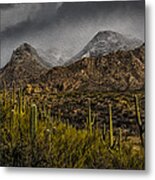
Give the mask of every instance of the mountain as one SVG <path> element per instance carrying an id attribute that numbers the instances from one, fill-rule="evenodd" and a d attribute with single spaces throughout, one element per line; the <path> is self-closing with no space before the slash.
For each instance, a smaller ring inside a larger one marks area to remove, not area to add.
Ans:
<path id="1" fill-rule="evenodd" d="M 69 60 L 66 64 L 67 65 L 68 65 L 72 63 L 85 57 L 97 57 L 106 55 L 112 52 L 115 52 L 119 50 L 126 50 L 124 51 L 132 50 L 138 47 L 144 43 L 142 41 L 135 38 L 129 38 L 119 33 L 111 31 L 99 31 L 88 44 L 84 47 L 82 51 L 81 51 L 76 55 Z"/>
<path id="2" fill-rule="evenodd" d="M 55 67 L 51 69 L 46 73 L 41 75 L 38 80 L 38 83 L 43 82 L 50 90 L 50 92 L 58 92 L 85 91 L 89 92 L 90 91 L 102 91 L 106 92 L 113 91 L 126 91 L 139 90 L 144 89 L 144 61 L 145 53 L 144 55 L 145 44 L 133 50 L 129 50 L 127 51 L 123 50 L 119 50 L 115 52 L 112 52 L 104 56 L 94 57 L 85 57 L 82 59 L 65 67 Z"/>
<path id="3" fill-rule="evenodd" d="M 3 86 L 3 81 L 5 81 L 8 87 L 11 87 L 13 80 L 17 85 L 21 84 L 22 86 L 30 82 L 35 82 L 35 80 L 41 74 L 46 72 L 47 70 L 42 63 L 43 60 L 40 58 L 36 51 L 33 47 L 26 43 L 24 43 L 14 51 L 13 52 L 11 59 L 6 65 L 5 67 L 0 70 L 0 88 L 4 87 Z"/>
<path id="4" fill-rule="evenodd" d="M 28 84 L 36 85 L 40 87 L 40 90 L 45 91 L 48 89 L 48 92 L 67 92 L 78 91 L 83 92 L 100 91 L 104 92 L 115 91 L 131 91 L 144 89 L 144 84 L 145 46 L 144 44 L 132 50 L 126 50 L 127 46 L 125 47 L 120 45 L 118 48 L 122 47 L 123 48 L 116 51 L 109 52 L 105 52 L 105 55 L 97 54 L 97 56 L 92 55 L 88 57 L 82 56 L 81 59 L 66 66 L 59 66 L 53 67 L 49 69 L 44 66 L 42 62 L 43 61 L 33 47 L 26 43 L 24 43 L 13 52 L 10 62 L 2 69 L 0 71 L 0 88 L 4 87 L 3 86 L 3 81 L 5 81 L 8 87 L 11 87 L 13 81 L 18 85 L 26 86 Z M 126 40 L 120 34 L 108 31 L 108 33 L 117 35 L 122 42 Z M 109 47 L 116 37 L 108 38 L 110 44 L 108 47 L 108 41 L 106 47 L 107 51 L 110 50 Z M 103 35 L 107 34 L 105 33 L 98 34 L 95 39 L 102 39 Z M 91 42 L 94 44 L 94 49 L 99 46 L 97 42 L 95 46 L 95 40 Z M 131 45 L 136 47 L 136 43 Z M 103 51 L 105 51 L 105 47 L 103 45 Z"/>

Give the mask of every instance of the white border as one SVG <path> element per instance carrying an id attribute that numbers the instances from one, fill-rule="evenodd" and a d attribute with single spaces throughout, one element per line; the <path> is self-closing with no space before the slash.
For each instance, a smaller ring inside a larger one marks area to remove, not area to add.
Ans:
<path id="1" fill-rule="evenodd" d="M 65 169 L 42 169 L 20 168 L 0 168 L 0 180 L 24 180 L 35 179 L 40 180 L 47 179 L 45 180 L 51 179 L 58 180 L 56 179 L 71 180 L 79 180 L 83 179 L 87 180 L 87 179 L 91 180 L 98 179 L 96 180 L 105 179 L 111 180 L 113 179 L 126 180 L 137 179 L 135 180 L 151 179 L 155 179 L 155 116 L 153 116 L 155 111 L 155 54 L 154 56 L 155 48 L 155 0 L 146 0 L 146 81 L 145 79 L 146 87 L 146 171 L 133 171 L 111 170 L 81 170 L 75 169 L 77 170 Z M 29 2 L 51 2 L 53 1 L 41 0 L 42 1 L 34 0 L 11 0 L 13 1 L 7 0 L 0 0 L 0 3 L 6 3 Z M 58 0 L 56 2 L 60 1 L 62 0 Z M 74 1 L 76 0 L 71 0 Z"/>

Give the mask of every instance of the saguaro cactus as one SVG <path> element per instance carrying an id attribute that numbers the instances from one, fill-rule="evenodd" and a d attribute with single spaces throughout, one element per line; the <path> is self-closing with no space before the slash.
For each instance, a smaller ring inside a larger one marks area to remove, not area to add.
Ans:
<path id="1" fill-rule="evenodd" d="M 94 122 L 95 122 L 95 114 L 92 118 L 91 106 L 91 102 L 89 98 L 89 105 L 88 114 L 87 123 L 87 127 L 91 135 L 92 135 Z"/>
<path id="2" fill-rule="evenodd" d="M 12 133 L 13 128 L 15 120 L 15 112 L 13 108 L 11 111 L 10 125 L 10 132 Z"/>
<path id="3" fill-rule="evenodd" d="M 30 120 L 30 132 L 31 140 L 33 141 L 36 136 L 37 128 L 37 117 L 38 115 L 37 110 L 37 106 L 34 104 L 31 105 Z"/>
<path id="4" fill-rule="evenodd" d="M 142 122 L 140 112 L 139 102 L 138 97 L 139 96 L 135 95 L 135 101 L 136 115 L 137 123 L 139 128 L 141 143 L 143 147 L 144 145 L 143 132 Z"/>
<path id="5" fill-rule="evenodd" d="M 114 142 L 113 133 L 113 127 L 112 114 L 112 106 L 110 102 L 109 105 L 109 135 L 110 143 L 110 147 L 113 147 Z"/>
<path id="6" fill-rule="evenodd" d="M 38 118 L 37 108 L 36 104 L 32 104 L 31 106 L 30 115 L 30 129 L 31 145 L 31 152 L 32 150 L 31 155 L 32 161 L 31 159 L 31 164 L 32 168 L 34 166 L 34 162 L 36 151 L 36 143 L 35 138 L 36 140 L 37 126 L 37 116 Z"/>
<path id="7" fill-rule="evenodd" d="M 11 148 L 13 145 L 14 131 L 13 132 L 14 127 L 15 117 L 15 112 L 13 108 L 11 111 L 10 125 L 10 129 L 11 139 Z"/>

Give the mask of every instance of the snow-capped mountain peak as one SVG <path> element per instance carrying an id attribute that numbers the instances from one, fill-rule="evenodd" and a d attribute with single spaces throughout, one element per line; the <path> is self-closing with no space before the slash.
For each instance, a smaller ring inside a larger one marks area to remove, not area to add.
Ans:
<path id="1" fill-rule="evenodd" d="M 119 50 L 132 50 L 138 47 L 144 43 L 140 40 L 135 38 L 130 38 L 126 36 L 116 32 L 110 31 L 99 31 L 92 39 L 83 49 L 83 50 L 73 57 L 66 63 L 69 64 L 70 64 L 84 57 L 94 57 L 103 56 L 108 54 L 112 52 L 115 52 Z"/>

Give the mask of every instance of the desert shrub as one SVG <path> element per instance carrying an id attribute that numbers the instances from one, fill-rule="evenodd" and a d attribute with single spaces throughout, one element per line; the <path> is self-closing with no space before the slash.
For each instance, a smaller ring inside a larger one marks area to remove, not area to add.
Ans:
<path id="1" fill-rule="evenodd" d="M 144 148 L 140 144 L 137 150 L 133 149 L 134 145 L 130 141 L 121 140 L 121 152 L 118 138 L 114 136 L 114 146 L 109 145 L 109 130 L 104 131 L 104 136 L 106 132 L 106 137 L 103 138 L 103 130 L 97 127 L 93 126 L 93 121 L 90 108 L 88 113 L 87 122 L 85 128 L 78 129 L 74 127 L 67 121 L 61 121 L 61 117 L 59 114 L 55 116 L 51 115 L 50 110 L 43 109 L 39 109 L 39 105 L 34 105 L 33 100 L 29 102 L 25 101 L 25 97 L 19 93 L 13 103 L 11 94 L 7 93 L 7 97 L 3 98 L 2 94 L 0 94 L 0 166 L 32 167 L 76 168 L 80 168 L 121 169 L 144 169 Z M 35 131 L 32 131 L 32 119 L 38 122 L 34 123 Z M 31 111 L 34 106 L 36 107 L 36 111 Z M 37 114 L 32 117 L 32 112 Z M 46 113 L 42 112 L 46 110 Z M 43 113 L 44 116 L 40 115 Z"/>

